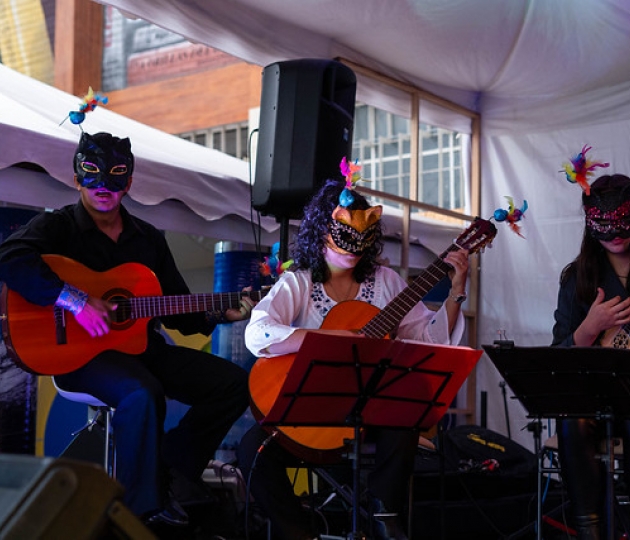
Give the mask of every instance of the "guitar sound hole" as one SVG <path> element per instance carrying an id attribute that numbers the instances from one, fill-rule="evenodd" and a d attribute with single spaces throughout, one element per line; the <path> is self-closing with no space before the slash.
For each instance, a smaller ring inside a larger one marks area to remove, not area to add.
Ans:
<path id="1" fill-rule="evenodd" d="M 131 318 L 132 312 L 131 313 L 132 308 L 131 304 L 128 300 L 130 295 L 125 295 L 118 292 L 111 291 L 103 297 L 106 300 L 116 304 L 117 308 L 111 313 L 112 327 L 114 329 L 122 329 L 127 328 L 134 322 Z"/>

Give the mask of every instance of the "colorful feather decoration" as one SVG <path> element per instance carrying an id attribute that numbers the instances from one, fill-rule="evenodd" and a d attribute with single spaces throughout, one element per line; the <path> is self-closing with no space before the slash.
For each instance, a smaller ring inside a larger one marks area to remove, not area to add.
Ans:
<path id="1" fill-rule="evenodd" d="M 345 178 L 345 187 L 341 194 L 340 193 L 339 202 L 340 206 L 347 207 L 351 205 L 354 201 L 354 196 L 351 194 L 355 184 L 362 179 L 360 173 L 361 167 L 355 160 L 355 163 L 349 163 L 344 155 L 341 161 L 340 166 L 341 173 Z"/>
<path id="2" fill-rule="evenodd" d="M 505 196 L 508 202 L 508 209 L 502 209 L 500 208 L 494 211 L 493 217 L 497 222 L 501 222 L 505 221 L 513 232 L 524 238 L 524 237 L 521 233 L 521 227 L 517 224 L 524 216 L 524 214 L 528 208 L 528 204 L 525 199 L 521 208 L 516 208 L 512 196 Z"/>
<path id="3" fill-rule="evenodd" d="M 280 243 L 276 242 L 272 247 L 271 255 L 264 257 L 264 262 L 259 263 L 260 274 L 264 277 L 268 277 L 270 276 L 275 280 L 287 269 L 293 264 L 293 260 L 290 260 L 283 263 L 278 257 L 280 249 Z"/>
<path id="4" fill-rule="evenodd" d="M 578 184 L 584 191 L 586 195 L 590 195 L 590 189 L 589 178 L 593 176 L 595 168 L 604 168 L 609 167 L 609 163 L 605 162 L 598 162 L 587 159 L 586 154 L 592 147 L 584 145 L 581 151 L 576 155 L 570 159 L 570 163 L 563 164 L 563 171 L 559 171 L 565 173 L 567 181 Z"/>
<path id="5" fill-rule="evenodd" d="M 94 93 L 92 87 L 89 87 L 88 94 L 85 95 L 82 103 L 77 111 L 71 111 L 65 119 L 59 124 L 62 125 L 69 118 L 72 124 L 79 125 L 84 121 L 86 113 L 92 111 L 100 104 L 107 105 L 108 98 L 99 93 Z"/>

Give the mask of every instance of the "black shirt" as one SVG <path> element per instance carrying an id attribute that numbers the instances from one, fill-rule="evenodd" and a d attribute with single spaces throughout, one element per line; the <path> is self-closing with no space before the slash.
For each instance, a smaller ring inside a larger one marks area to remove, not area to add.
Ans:
<path id="1" fill-rule="evenodd" d="M 68 257 L 95 271 L 106 271 L 127 262 L 141 263 L 154 272 L 161 286 L 163 295 L 188 295 L 190 291 L 176 266 L 164 235 L 152 225 L 132 215 L 121 205 L 120 209 L 123 221 L 123 230 L 116 243 L 99 229 L 80 201 L 74 205 L 70 205 L 54 211 L 40 214 L 5 240 L 0 247 L 0 281 L 32 303 L 43 306 L 55 304 L 64 283 L 39 256 L 45 254 L 56 254 Z M 185 335 L 196 333 L 210 334 L 212 327 L 203 313 L 163 317 L 162 321 L 168 328 L 176 328 Z"/>
<path id="2" fill-rule="evenodd" d="M 553 329 L 553 337 L 552 346 L 575 346 L 573 335 L 575 331 L 585 319 L 591 306 L 577 299 L 577 279 L 574 267 L 572 271 L 568 272 L 561 283 L 558 295 L 557 307 L 554 314 L 555 322 Z M 602 281 L 599 286 L 603 288 L 606 301 L 618 295 L 623 299 L 627 298 L 628 294 L 610 264 L 606 259 Z"/>

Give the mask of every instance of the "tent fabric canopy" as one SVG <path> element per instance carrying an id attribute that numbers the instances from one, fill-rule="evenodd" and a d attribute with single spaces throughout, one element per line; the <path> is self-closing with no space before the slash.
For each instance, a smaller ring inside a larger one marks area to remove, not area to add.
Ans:
<path id="1" fill-rule="evenodd" d="M 564 0 L 553 2 L 538 0 L 506 2 L 502 0 L 451 1 L 427 0 L 399 0 L 392 2 L 377 0 L 313 0 L 302 2 L 287 0 L 230 0 L 108 0 L 101 2 L 180 34 L 192 40 L 217 48 L 251 63 L 263 66 L 283 59 L 317 57 L 325 58 L 344 57 L 402 81 L 417 85 L 475 110 L 478 94 L 517 101 L 534 97 L 569 96 L 625 82 L 630 68 L 629 46 L 630 4 L 622 0 Z"/>
<path id="2" fill-rule="evenodd" d="M 490 343 L 501 334 L 521 346 L 550 344 L 560 270 L 578 253 L 583 225 L 579 188 L 565 181 L 561 167 L 586 144 L 593 146 L 591 157 L 611 163 L 610 172 L 630 173 L 630 29 L 630 4 L 625 0 L 505 0 L 398 0 L 390 3 L 379 0 L 265 0 L 106 0 L 101 2 L 260 66 L 296 58 L 345 58 L 359 65 L 423 89 L 481 114 L 481 186 L 482 216 L 490 216 L 497 207 L 505 207 L 505 196 L 512 196 L 519 206 L 524 199 L 530 204 L 522 224 L 525 240 L 501 227 L 493 248 L 482 255 L 480 310 L 478 337 L 481 344 Z M 509 422 L 514 439 L 531 446 L 532 436 L 524 427 L 527 421 L 518 400 L 508 399 L 506 417 L 499 375 L 484 355 L 478 370 L 477 389 L 488 393 L 488 427 L 504 433 Z M 386 92 L 377 84 L 360 84 L 356 98 L 394 112 L 406 111 L 403 97 L 397 90 Z"/>

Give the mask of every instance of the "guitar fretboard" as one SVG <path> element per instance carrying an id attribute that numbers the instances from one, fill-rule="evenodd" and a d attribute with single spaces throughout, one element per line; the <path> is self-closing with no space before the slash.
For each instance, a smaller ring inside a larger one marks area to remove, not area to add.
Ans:
<path id="1" fill-rule="evenodd" d="M 412 308 L 420 302 L 424 296 L 446 276 L 451 268 L 443 259 L 449 252 L 459 249 L 458 244 L 452 244 L 408 286 L 399 293 L 395 298 L 361 329 L 360 333 L 370 337 L 383 338 L 393 331 Z"/>
<path id="2" fill-rule="evenodd" d="M 234 292 L 203 294 L 122 298 L 113 300 L 118 306 L 114 313 L 114 317 L 117 322 L 133 319 L 150 318 L 169 315 L 209 311 L 224 311 L 231 308 L 236 309 L 240 308 L 241 299 L 248 297 L 257 302 L 265 295 L 266 291 L 245 291 L 241 292 Z"/>

